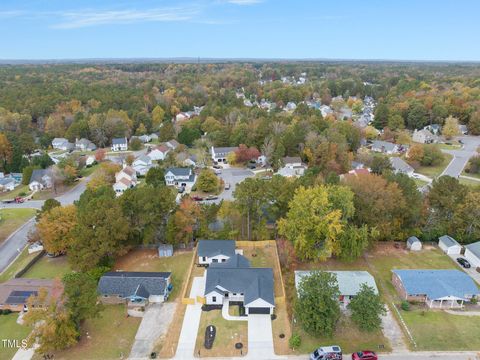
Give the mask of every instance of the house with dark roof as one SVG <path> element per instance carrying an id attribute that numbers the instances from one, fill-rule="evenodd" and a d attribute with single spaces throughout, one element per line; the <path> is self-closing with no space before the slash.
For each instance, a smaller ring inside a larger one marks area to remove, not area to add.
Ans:
<path id="1" fill-rule="evenodd" d="M 205 304 L 215 306 L 217 305 L 228 306 L 230 302 L 239 302 L 243 303 L 246 315 L 255 314 L 272 314 L 275 306 L 273 270 L 270 268 L 253 268 L 249 267 L 249 262 L 242 255 L 238 255 L 227 262 L 210 266 L 206 271 L 205 298 Z"/>
<path id="2" fill-rule="evenodd" d="M 81 140 L 76 139 L 75 144 L 75 148 L 76 150 L 85 151 L 91 151 L 96 150 L 96 145 L 92 142 L 89 140 L 85 138 L 79 139 Z"/>
<path id="3" fill-rule="evenodd" d="M 465 246 L 465 251 L 464 255 L 466 259 L 470 262 L 473 267 L 480 267 L 480 241 L 473 243 Z"/>
<path id="4" fill-rule="evenodd" d="M 51 188 L 53 184 L 53 180 L 52 175 L 50 169 L 35 169 L 32 173 L 29 184 L 29 189 L 32 191 L 37 191 L 46 189 Z"/>
<path id="5" fill-rule="evenodd" d="M 412 176 L 414 173 L 414 168 L 407 163 L 401 158 L 396 156 L 394 156 L 389 158 L 391 164 L 394 172 L 396 174 L 400 173 L 404 174 L 408 176 Z"/>
<path id="6" fill-rule="evenodd" d="M 307 167 L 302 161 L 300 157 L 291 157 L 287 156 L 282 159 L 283 167 L 279 168 L 277 174 L 286 177 L 298 177 L 303 176 L 305 171 Z"/>
<path id="7" fill-rule="evenodd" d="M 172 167 L 166 169 L 164 178 L 167 186 L 185 187 L 189 187 L 191 188 L 194 184 L 196 180 L 195 174 L 191 168 L 185 167 Z"/>
<path id="8" fill-rule="evenodd" d="M 240 255 L 242 252 L 241 250 L 237 251 L 236 250 L 235 240 L 199 240 L 197 248 L 198 262 L 201 265 L 205 265 L 207 266 L 213 263 L 224 263 L 238 252 Z"/>
<path id="9" fill-rule="evenodd" d="M 112 139 L 112 143 L 111 150 L 114 151 L 127 151 L 128 149 L 128 142 L 126 137 L 122 137 L 124 138 L 114 138 Z"/>
<path id="10" fill-rule="evenodd" d="M 471 277 L 462 271 L 456 270 L 392 270 L 392 283 L 403 300 L 419 302 L 424 302 L 429 308 L 462 308 L 465 302 L 469 302 L 474 298 L 478 298 L 480 292 L 477 286 Z"/>
<path id="11" fill-rule="evenodd" d="M 376 140 L 372 142 L 371 149 L 373 151 L 388 154 L 392 154 L 399 153 L 400 149 L 398 145 L 390 142 L 378 140 Z"/>
<path id="12" fill-rule="evenodd" d="M 160 303 L 166 300 L 171 289 L 171 272 L 129 272 L 117 271 L 115 272 L 107 272 L 101 277 L 97 287 L 97 291 L 102 302 L 109 304 L 116 304 L 128 302 L 135 303 L 141 302 L 156 303 Z"/>
<path id="13" fill-rule="evenodd" d="M 67 139 L 63 138 L 54 138 L 52 141 L 52 147 L 55 149 L 67 151 L 73 149 L 75 145 L 69 142 Z"/>
<path id="14" fill-rule="evenodd" d="M 211 150 L 211 156 L 213 161 L 216 162 L 220 162 L 227 163 L 227 158 L 230 153 L 234 152 L 239 148 L 237 147 L 213 147 L 212 145 Z"/>
<path id="15" fill-rule="evenodd" d="M 0 178 L 0 191 L 13 191 L 17 184 L 15 180 L 11 177 L 3 177 L 5 178 Z"/>

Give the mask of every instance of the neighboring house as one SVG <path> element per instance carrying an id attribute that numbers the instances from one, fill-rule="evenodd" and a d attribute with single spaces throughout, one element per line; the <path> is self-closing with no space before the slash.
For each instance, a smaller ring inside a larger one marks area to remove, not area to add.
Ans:
<path id="1" fill-rule="evenodd" d="M 149 135 L 149 136 L 151 140 L 152 141 L 156 141 L 160 138 L 159 137 L 156 133 L 152 133 L 150 134 Z"/>
<path id="2" fill-rule="evenodd" d="M 414 168 L 404 161 L 402 158 L 398 157 L 389 157 L 390 161 L 394 171 L 394 173 L 401 173 L 406 175 L 411 176 L 414 174 Z"/>
<path id="3" fill-rule="evenodd" d="M 83 138 L 79 140 L 77 139 L 76 138 L 75 144 L 75 148 L 76 150 L 85 151 L 92 151 L 96 150 L 96 145 L 88 139 Z"/>
<path id="4" fill-rule="evenodd" d="M 288 102 L 285 107 L 284 110 L 286 111 L 293 112 L 297 107 L 297 105 L 293 102 Z"/>
<path id="5" fill-rule="evenodd" d="M 152 139 L 150 135 L 144 134 L 146 135 L 137 136 L 133 136 L 130 138 L 130 142 L 132 142 L 132 140 L 137 139 L 144 144 L 149 142 L 153 140 Z"/>
<path id="6" fill-rule="evenodd" d="M 156 161 L 160 160 L 164 160 L 170 150 L 170 148 L 163 144 L 156 147 L 149 152 L 148 155 L 151 159 Z"/>
<path id="7" fill-rule="evenodd" d="M 187 120 L 190 118 L 190 114 L 186 112 L 182 112 L 178 114 L 177 114 L 175 118 L 176 121 L 178 122 L 182 121 Z"/>
<path id="8" fill-rule="evenodd" d="M 173 251 L 174 253 L 173 246 L 174 245 L 168 244 L 160 244 L 158 247 L 158 253 L 159 257 L 169 257 L 173 256 Z"/>
<path id="9" fill-rule="evenodd" d="M 47 189 L 52 187 L 53 183 L 53 180 L 50 169 L 35 169 L 32 173 L 29 184 L 29 189 L 32 191 L 37 191 Z"/>
<path id="10" fill-rule="evenodd" d="M 41 279 L 15 278 L 0 284 L 0 310 L 10 310 L 15 312 L 28 311 L 27 302 L 29 297 L 38 295 L 42 288 L 47 292 L 47 299 L 59 300 L 63 292 L 63 287 L 60 281 Z"/>
<path id="11" fill-rule="evenodd" d="M 447 235 L 446 235 L 439 237 L 439 242 L 438 244 L 441 249 L 447 254 L 460 254 L 462 249 L 462 247 L 456 240 L 451 237 Z"/>
<path id="12" fill-rule="evenodd" d="M 465 302 L 469 302 L 473 298 L 479 296 L 479 291 L 477 286 L 471 277 L 462 271 L 456 270 L 392 270 L 392 282 L 401 298 L 408 301 L 425 303 L 429 308 L 462 308 Z"/>
<path id="13" fill-rule="evenodd" d="M 472 266 L 476 268 L 480 267 L 480 241 L 473 243 L 465 246 L 465 251 L 464 255 L 466 259 L 470 262 Z"/>
<path id="14" fill-rule="evenodd" d="M 74 148 L 74 144 L 70 143 L 67 139 L 63 138 L 54 138 L 52 141 L 52 147 L 55 149 L 67 151 L 71 150 Z"/>
<path id="15" fill-rule="evenodd" d="M 187 187 L 191 188 L 194 184 L 196 180 L 195 174 L 192 169 L 187 167 L 183 168 L 177 167 L 174 167 L 165 169 L 165 179 L 166 185 L 170 186 L 183 187 Z"/>
<path id="16" fill-rule="evenodd" d="M 142 155 L 135 159 L 133 163 L 132 162 L 132 167 L 136 172 L 137 176 L 145 176 L 146 174 L 153 165 L 152 163 L 152 159 L 148 156 L 146 155 Z"/>
<path id="17" fill-rule="evenodd" d="M 373 288 L 375 293 L 378 294 L 378 289 L 375 280 L 371 274 L 366 271 L 327 271 L 330 273 L 334 274 L 337 280 L 340 293 L 339 301 L 343 308 L 346 308 L 351 301 L 360 291 L 363 284 Z M 300 283 L 303 277 L 308 276 L 313 272 L 311 271 L 295 271 L 295 286 L 298 291 Z"/>
<path id="18" fill-rule="evenodd" d="M 198 259 L 198 263 L 201 265 L 209 265 L 213 263 L 221 263 L 225 262 L 232 257 L 237 253 L 242 253 L 240 250 L 236 251 L 235 240 L 199 240 L 197 249 Z"/>
<path id="19" fill-rule="evenodd" d="M 277 174 L 286 177 L 298 177 L 303 176 L 305 171 L 307 168 L 307 166 L 303 164 L 300 157 L 284 157 L 282 160 L 283 166 L 278 170 Z"/>
<path id="20" fill-rule="evenodd" d="M 422 248 L 422 244 L 420 240 L 416 237 L 414 236 L 412 236 L 408 238 L 406 244 L 407 249 L 411 250 L 412 251 L 420 251 Z"/>
<path id="21" fill-rule="evenodd" d="M 237 147 L 213 147 L 212 145 L 211 149 L 211 153 L 212 159 L 215 162 L 220 162 L 227 163 L 227 158 L 230 153 L 234 152 L 239 148 Z"/>
<path id="22" fill-rule="evenodd" d="M 351 164 L 351 169 L 354 170 L 359 169 L 363 169 L 365 166 L 365 164 L 361 162 L 356 161 L 352 161 Z"/>
<path id="23" fill-rule="evenodd" d="M 321 113 L 323 117 L 327 117 L 329 114 L 333 114 L 333 109 L 326 105 L 321 105 L 320 108 Z"/>
<path id="24" fill-rule="evenodd" d="M 428 131 L 434 135 L 439 135 L 441 131 L 441 125 L 439 124 L 432 124 L 425 126 L 423 129 Z"/>
<path id="25" fill-rule="evenodd" d="M 176 162 L 179 164 L 190 167 L 196 167 L 196 164 L 197 158 L 195 155 L 191 155 L 187 152 L 185 151 L 177 154 L 176 155 Z"/>
<path id="26" fill-rule="evenodd" d="M 230 302 L 239 302 L 243 303 L 246 315 L 257 314 L 272 314 L 275 307 L 273 270 L 270 268 L 251 268 L 248 260 L 241 255 L 238 254 L 224 263 L 217 264 L 213 264 L 206 270 L 205 299 L 205 304 L 215 306 L 227 304 Z"/>
<path id="27" fill-rule="evenodd" d="M 95 157 L 90 155 L 90 156 L 87 157 L 85 164 L 87 167 L 90 166 L 94 165 L 96 161 Z"/>
<path id="28" fill-rule="evenodd" d="M 9 177 L 3 177 L 5 178 L 0 178 L 0 191 L 13 191 L 17 184 L 15 180 L 13 178 Z"/>
<path id="29" fill-rule="evenodd" d="M 180 144 L 179 142 L 173 139 L 169 141 L 164 144 L 172 150 L 176 150 L 177 148 Z"/>
<path id="30" fill-rule="evenodd" d="M 384 141 L 376 140 L 372 142 L 371 149 L 372 151 L 379 152 L 387 154 L 392 154 L 399 153 L 400 151 L 399 146 L 396 144 L 390 142 Z"/>
<path id="31" fill-rule="evenodd" d="M 468 130 L 467 125 L 460 124 L 459 126 L 458 124 L 458 128 L 459 132 L 463 135 L 467 135 L 468 134 Z"/>
<path id="32" fill-rule="evenodd" d="M 421 129 L 423 130 L 414 130 L 414 132 L 412 136 L 413 141 L 418 143 L 429 144 L 436 142 L 437 142 L 437 136 L 433 134 L 429 131 L 425 129 Z"/>
<path id="33" fill-rule="evenodd" d="M 118 271 L 116 272 L 107 272 L 101 277 L 97 287 L 97 291 L 100 296 L 100 300 L 104 303 L 109 304 L 119 304 L 128 301 L 133 303 L 137 302 L 160 303 L 164 302 L 168 297 L 171 286 L 171 272 L 128 272 Z"/>
<path id="34" fill-rule="evenodd" d="M 112 139 L 112 143 L 111 150 L 114 151 L 127 151 L 128 149 L 128 142 L 126 137 L 122 137 L 124 138 L 114 138 Z"/>
<path id="35" fill-rule="evenodd" d="M 355 168 L 357 169 L 350 170 L 348 173 L 342 174 L 339 176 L 340 180 L 343 180 L 349 177 L 358 177 L 362 175 L 366 175 L 370 173 L 370 170 L 365 168 Z"/>
<path id="36" fill-rule="evenodd" d="M 117 196 L 119 196 L 125 191 L 130 188 L 134 188 L 137 184 L 137 177 L 135 169 L 129 166 L 125 166 L 121 171 L 115 174 L 115 182 L 113 186 L 114 191 L 116 192 Z"/>

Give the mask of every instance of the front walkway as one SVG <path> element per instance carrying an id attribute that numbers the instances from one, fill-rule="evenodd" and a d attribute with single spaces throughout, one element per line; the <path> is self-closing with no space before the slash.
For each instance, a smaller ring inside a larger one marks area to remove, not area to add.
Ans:
<path id="1" fill-rule="evenodd" d="M 186 359 L 190 360 L 194 358 L 194 353 L 196 340 L 202 311 L 202 304 L 197 302 L 193 305 L 187 305 L 177 348 L 175 359 Z M 203 296 L 205 287 L 205 276 L 201 277 L 196 277 L 193 279 L 190 297 L 196 299 L 197 296 Z"/>
<path id="2" fill-rule="evenodd" d="M 233 316 L 229 314 L 229 301 L 225 301 L 223 304 L 222 309 L 222 316 L 225 320 L 238 321 L 246 321 L 248 320 L 248 316 Z"/>

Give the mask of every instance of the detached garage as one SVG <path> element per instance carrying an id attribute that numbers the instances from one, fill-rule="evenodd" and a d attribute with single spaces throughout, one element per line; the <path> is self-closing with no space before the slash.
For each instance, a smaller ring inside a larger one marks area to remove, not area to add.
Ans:
<path id="1" fill-rule="evenodd" d="M 480 240 L 479 242 L 473 243 L 465 246 L 465 253 L 464 255 L 466 259 L 470 262 L 473 267 L 480 267 Z"/>
<path id="2" fill-rule="evenodd" d="M 447 235 L 446 235 L 439 237 L 439 247 L 447 254 L 460 254 L 462 249 L 462 247 L 456 240 L 451 237 Z"/>

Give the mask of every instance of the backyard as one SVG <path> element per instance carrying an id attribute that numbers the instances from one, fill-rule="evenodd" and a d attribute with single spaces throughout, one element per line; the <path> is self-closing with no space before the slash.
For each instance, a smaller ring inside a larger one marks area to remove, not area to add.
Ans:
<path id="1" fill-rule="evenodd" d="M 46 256 L 42 256 L 22 277 L 24 278 L 47 279 L 61 278 L 67 273 L 71 271 L 71 267 L 68 263 L 68 260 L 66 256 L 62 256 L 54 258 L 50 258 Z"/>
<path id="2" fill-rule="evenodd" d="M 195 353 L 200 355 L 200 357 L 237 356 L 241 355 L 241 351 L 235 348 L 235 344 L 239 342 L 243 344 L 242 352 L 244 356 L 248 348 L 248 321 L 230 321 L 226 320 L 222 317 L 221 310 L 212 310 L 210 311 L 202 311 L 196 342 Z M 208 350 L 204 348 L 205 331 L 208 325 L 212 325 L 216 327 L 216 335 L 212 349 Z"/>
<path id="3" fill-rule="evenodd" d="M 20 208 L 5 208 L 0 210 L 0 244 L 7 239 L 9 235 L 10 235 L 28 220 L 35 216 L 36 212 L 36 209 Z"/>
<path id="4" fill-rule="evenodd" d="M 99 318 L 87 320 L 82 326 L 81 331 L 81 338 L 78 344 L 65 351 L 59 352 L 53 354 L 55 360 L 82 360 L 84 359 L 97 360 L 123 359 L 128 357 L 138 328 L 142 318 L 127 317 L 126 310 L 124 305 L 111 305 L 105 307 Z M 38 360 L 43 359 L 42 355 L 36 354 L 33 359 Z"/>
<path id="5" fill-rule="evenodd" d="M 18 313 L 12 313 L 7 315 L 0 315 L 0 339 L 17 340 L 19 344 L 21 341 L 27 337 L 31 330 L 29 327 L 20 325 L 16 323 L 18 317 Z M 11 359 L 17 351 L 17 348 L 11 348 L 7 347 L 0 343 L 0 359 Z"/>

